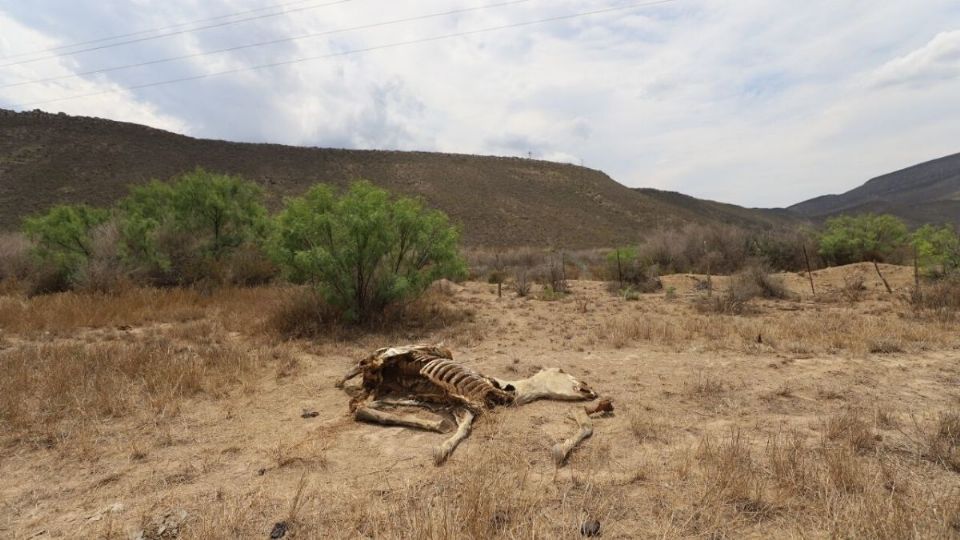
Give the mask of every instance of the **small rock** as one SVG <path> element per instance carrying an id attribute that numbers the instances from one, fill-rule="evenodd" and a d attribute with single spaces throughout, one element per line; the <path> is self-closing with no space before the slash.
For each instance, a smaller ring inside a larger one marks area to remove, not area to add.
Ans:
<path id="1" fill-rule="evenodd" d="M 319 416 L 319 412 L 311 410 L 303 409 L 301 415 L 301 417 L 305 419 L 312 418 Z"/>
<path id="2" fill-rule="evenodd" d="M 580 532 L 582 536 L 593 537 L 600 536 L 601 525 L 598 520 L 587 520 L 581 525 Z"/>
<path id="3" fill-rule="evenodd" d="M 287 524 L 284 522 L 277 522 L 272 529 L 269 538 L 275 540 L 284 537 L 287 532 L 288 528 Z"/>

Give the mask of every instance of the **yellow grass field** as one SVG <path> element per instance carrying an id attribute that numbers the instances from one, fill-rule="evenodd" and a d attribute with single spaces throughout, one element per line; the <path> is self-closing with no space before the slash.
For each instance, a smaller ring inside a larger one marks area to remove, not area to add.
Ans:
<path id="1" fill-rule="evenodd" d="M 816 298 L 805 275 L 782 275 L 793 297 L 785 300 L 753 299 L 739 316 L 695 309 L 707 293 L 694 288 L 705 276 L 665 275 L 662 290 L 632 300 L 610 293 L 602 282 L 570 281 L 572 293 L 560 299 L 518 298 L 506 285 L 499 299 L 494 285 L 469 281 L 461 290 L 437 290 L 393 317 L 406 321 L 369 331 L 320 326 L 311 338 L 293 338 L 277 330 L 303 324 L 291 306 L 310 292 L 281 286 L 210 291 L 131 289 L 112 295 L 66 293 L 34 298 L 0 297 L 0 537 L 13 538 L 266 538 L 283 521 L 286 538 L 581 538 L 581 524 L 599 520 L 602 538 L 960 538 L 960 317 L 916 311 L 909 304 L 912 268 L 880 265 L 895 291 L 888 295 L 870 264 L 815 271 Z M 543 367 L 562 367 L 614 401 L 615 413 L 594 420 L 595 433 L 558 469 L 549 448 L 575 431 L 574 403 L 540 402 L 480 417 L 471 436 L 442 467 L 434 467 L 430 451 L 444 435 L 355 423 L 348 412 L 348 396 L 333 385 L 358 359 L 380 346 L 443 341 L 457 357 L 485 374 L 524 377 Z M 729 278 L 713 276 L 714 295 L 722 295 Z M 851 287 L 860 275 L 865 288 Z"/>

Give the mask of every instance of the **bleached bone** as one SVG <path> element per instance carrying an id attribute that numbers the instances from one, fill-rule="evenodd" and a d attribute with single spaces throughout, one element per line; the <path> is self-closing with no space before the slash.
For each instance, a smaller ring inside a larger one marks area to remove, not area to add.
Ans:
<path id="1" fill-rule="evenodd" d="M 362 372 L 362 367 L 359 365 L 354 367 L 343 377 L 336 382 L 335 385 L 336 388 L 343 388 L 348 381 L 352 379 L 358 375 Z"/>
<path id="2" fill-rule="evenodd" d="M 434 449 L 433 457 L 435 465 L 439 465 L 443 464 L 460 443 L 469 436 L 474 418 L 474 414 L 468 410 L 463 410 L 461 416 L 457 415 L 458 428 L 455 434 Z"/>
<path id="3" fill-rule="evenodd" d="M 516 380 L 502 380 L 483 375 L 453 360 L 452 351 L 441 346 L 412 345 L 379 349 L 359 362 L 337 385 L 342 387 L 347 380 L 362 374 L 362 384 L 350 403 L 356 419 L 386 425 L 396 425 L 436 431 L 449 431 L 454 426 L 447 420 L 426 421 L 420 418 L 393 414 L 382 410 L 400 406 L 423 407 L 432 411 L 443 410 L 453 413 L 457 421 L 457 432 L 434 450 L 434 459 L 437 464 L 443 463 L 461 442 L 469 436 L 473 420 L 487 410 L 504 405 L 519 405 L 542 399 L 570 401 L 593 400 L 598 396 L 588 385 L 558 368 L 547 368 L 528 378 Z M 573 448 L 592 433 L 592 425 L 587 417 L 584 423 L 578 419 L 581 429 L 579 435 L 554 448 L 561 453 L 557 463 L 561 463 Z M 612 410 L 612 402 L 605 400 L 588 411 L 592 413 Z"/>
<path id="4" fill-rule="evenodd" d="M 369 407 L 358 407 L 354 413 L 354 418 L 359 421 L 369 422 L 382 425 L 407 427 L 440 433 L 447 433 L 453 429 L 453 425 L 448 419 L 441 417 L 431 420 L 422 419 L 416 416 L 404 415 L 399 415 L 379 410 Z"/>
<path id="5" fill-rule="evenodd" d="M 552 453 L 556 466 L 560 466 L 564 464 L 567 458 L 574 448 L 576 448 L 583 440 L 592 436 L 593 432 L 592 422 L 586 412 L 578 409 L 574 417 L 579 427 L 578 432 L 573 436 L 560 443 L 556 444 L 552 449 Z"/>

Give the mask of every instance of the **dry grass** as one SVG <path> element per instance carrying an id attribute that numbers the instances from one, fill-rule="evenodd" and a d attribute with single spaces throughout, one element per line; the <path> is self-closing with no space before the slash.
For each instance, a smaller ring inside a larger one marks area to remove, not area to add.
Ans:
<path id="1" fill-rule="evenodd" d="M 784 299 L 790 299 L 795 296 L 788 291 L 782 278 L 769 273 L 768 269 L 759 264 L 754 263 L 748 265 L 730 278 L 728 287 L 722 294 L 702 295 L 694 305 L 701 312 L 734 315 L 745 314 L 748 310 L 748 304 L 753 298 Z"/>
<path id="2" fill-rule="evenodd" d="M 666 275 L 664 283 L 677 288 L 674 301 L 647 294 L 630 303 L 605 293 L 604 283 L 572 282 L 576 294 L 551 302 L 496 295 L 496 285 L 468 283 L 463 291 L 434 293 L 391 314 L 381 327 L 353 331 L 334 326 L 298 327 L 315 309 L 298 288 L 270 287 L 200 291 L 133 289 L 112 295 L 69 293 L 47 297 L 0 299 L 0 370 L 0 473 L 6 480 L 0 499 L 0 533 L 27 538 L 45 529 L 51 536 L 125 538 L 185 511 L 180 538 L 266 538 L 279 523 L 288 529 L 285 538 L 581 538 L 580 525 L 597 519 L 606 538 L 740 537 L 945 538 L 960 535 L 960 420 L 955 410 L 957 324 L 919 315 L 890 294 L 865 295 L 856 305 L 756 298 L 750 317 L 695 313 L 693 279 Z M 442 435 L 354 424 L 347 411 L 348 397 L 332 384 L 360 356 L 379 346 L 416 341 L 446 342 L 460 359 L 490 375 L 519 377 L 545 366 L 561 366 L 616 402 L 617 412 L 594 420 L 594 433 L 559 470 L 550 457 L 550 447 L 576 429 L 567 417 L 575 404 L 542 402 L 481 416 L 472 435 L 441 469 L 433 466 L 429 451 Z M 873 354 L 872 345 L 883 340 L 911 354 Z M 819 275 L 817 292 L 835 290 Z M 714 275 L 719 294 L 729 281 Z"/>
<path id="3" fill-rule="evenodd" d="M 825 438 L 819 443 L 810 443 L 805 435 L 796 431 L 781 432 L 769 437 L 762 451 L 738 428 L 717 440 L 709 436 L 701 440 L 693 454 L 695 469 L 680 490 L 664 502 L 670 512 L 666 536 L 692 536 L 714 538 L 750 536 L 785 536 L 863 538 L 908 538 L 953 537 L 958 533 L 955 527 L 960 492 L 917 487 L 898 470 L 904 464 L 894 464 L 885 457 L 864 458 L 848 445 L 833 445 Z"/>
<path id="4" fill-rule="evenodd" d="M 637 411 L 633 411 L 629 416 L 629 423 L 630 431 L 639 443 L 643 443 L 661 441 L 665 439 L 668 428 L 661 422 L 653 418 L 653 414 Z"/>
<path id="5" fill-rule="evenodd" d="M 319 478 L 311 483 L 307 472 L 302 472 L 292 491 L 266 504 L 256 499 L 256 494 L 239 494 L 208 502 L 186 531 L 189 537 L 208 540 L 235 538 L 257 529 L 263 537 L 271 531 L 267 523 L 282 522 L 293 537 L 379 538 L 394 539 L 581 538 L 579 530 L 583 522 L 594 519 L 609 527 L 614 512 L 607 486 L 588 480 L 555 482 L 548 478 L 531 474 L 515 464 L 509 444 L 502 441 L 491 444 L 484 452 L 472 452 L 466 463 L 435 470 L 430 479 L 384 484 L 377 489 L 344 491 L 344 486 L 331 486 Z M 259 530 L 251 521 L 261 523 Z"/>
<path id="6" fill-rule="evenodd" d="M 697 313 L 687 314 L 681 317 L 652 317 L 648 315 L 619 315 L 594 330 L 593 337 L 597 342 L 620 348 L 642 342 L 685 350 L 694 346 L 712 350 L 728 350 L 742 352 L 770 350 L 804 354 L 848 351 L 859 354 L 926 350 L 932 347 L 951 347 L 958 343 L 957 325 L 940 322 L 905 318 L 894 312 L 865 315 L 852 313 L 844 309 L 832 309 L 815 312 L 809 311 L 794 312 L 789 315 L 773 313 L 761 318 L 730 317 L 724 315 Z"/>
<path id="7" fill-rule="evenodd" d="M 960 473 L 960 414 L 953 412 L 941 414 L 931 430 L 922 438 L 925 445 L 925 456 L 932 461 L 954 472 Z"/>
<path id="8" fill-rule="evenodd" d="M 14 282 L 28 279 L 33 269 L 29 251 L 31 246 L 26 237 L 18 233 L 0 233 L 0 283 L 5 281 Z M 7 288 L 16 290 L 12 284 Z"/>
<path id="9" fill-rule="evenodd" d="M 953 320 L 960 311 L 960 277 L 955 276 L 938 280 L 924 285 L 919 295 L 914 294 L 912 300 L 914 307 L 922 312 L 931 313 L 941 320 Z"/>
<path id="10" fill-rule="evenodd" d="M 224 320 L 248 322 L 259 319 L 262 312 L 276 302 L 279 290 L 267 288 L 251 289 L 219 289 L 209 294 L 193 289 L 169 289 L 131 288 L 112 294 L 89 292 L 66 292 L 27 299 L 13 296 L 0 297 L 0 326 L 10 332 L 27 335 L 46 332 L 54 334 L 70 333 L 82 328 L 98 328 L 192 321 L 225 313 Z"/>
<path id="11" fill-rule="evenodd" d="M 862 274 L 851 274 L 843 277 L 843 285 L 839 290 L 843 299 L 851 303 L 857 302 L 861 300 L 866 290 L 864 283 L 864 278 Z"/>
<path id="12" fill-rule="evenodd" d="M 203 394 L 213 397 L 223 397 L 233 388 L 250 381 L 261 361 L 260 355 L 223 340 L 221 336 L 205 334 L 202 344 L 183 345 L 165 336 L 131 343 L 117 342 L 37 344 L 0 352 L 0 370 L 5 374 L 0 380 L 0 423 L 6 441 L 24 441 L 35 447 L 55 447 L 68 442 L 92 424 L 140 410 L 152 415 L 168 416 L 176 413 L 183 399 Z"/>

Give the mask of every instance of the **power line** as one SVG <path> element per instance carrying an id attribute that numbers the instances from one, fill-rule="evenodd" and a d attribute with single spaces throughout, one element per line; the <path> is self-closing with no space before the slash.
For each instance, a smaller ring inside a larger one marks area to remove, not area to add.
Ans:
<path id="1" fill-rule="evenodd" d="M 379 50 L 445 40 L 456 38 L 565 20 L 600 14 L 670 3 L 678 0 L 656 0 L 658 1 L 633 3 L 619 6 L 540 19 L 490 27 L 474 30 L 403 41 L 321 55 L 305 57 L 270 63 L 231 69 L 192 76 L 165 80 L 113 89 L 46 100 L 30 102 L 14 105 L 14 109 L 22 109 L 31 106 L 104 95 L 158 86 L 198 80 L 219 76 L 244 72 L 296 64 L 309 61 L 354 55 Z"/>
<path id="2" fill-rule="evenodd" d="M 232 25 L 238 23 L 267 18 L 346 3 L 353 0 L 338 0 L 333 2 L 291 9 L 278 12 L 259 15 L 192 28 L 164 33 L 140 38 L 136 38 L 109 44 L 95 46 L 72 51 L 4 64 L 0 64 L 0 68 L 26 64 L 67 56 L 71 56 L 82 53 L 152 40 L 204 30 Z"/>
<path id="3" fill-rule="evenodd" d="M 5 58 L 9 59 L 36 54 L 61 50 L 79 46 L 131 37 L 154 32 L 159 32 L 196 24 L 276 9 L 311 2 L 316 0 L 296 0 L 298 1 L 284 3 L 243 11 L 184 22 L 162 27 L 142 30 L 134 32 L 72 43 L 49 48 L 6 55 Z"/>
<path id="4" fill-rule="evenodd" d="M 366 24 L 357 26 L 320 32 L 225 48 L 124 65 L 59 76 L 0 85 L 0 89 L 16 87 L 34 84 L 46 83 L 117 71 L 206 56 L 215 54 L 271 45 L 299 40 L 386 26 L 483 10 L 526 3 L 533 0 L 513 0 L 511 1 L 460 9 L 424 15 Z"/>

